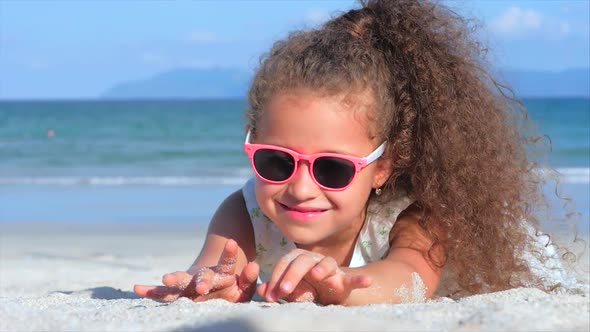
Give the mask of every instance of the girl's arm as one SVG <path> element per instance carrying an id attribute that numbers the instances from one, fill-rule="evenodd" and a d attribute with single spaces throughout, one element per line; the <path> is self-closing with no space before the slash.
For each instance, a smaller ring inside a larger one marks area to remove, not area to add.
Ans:
<path id="1" fill-rule="evenodd" d="M 396 222 L 390 234 L 391 244 L 389 254 L 383 260 L 375 262 L 356 268 L 340 268 L 347 274 L 371 276 L 372 284 L 366 288 L 354 289 L 343 304 L 348 305 L 360 305 L 372 303 L 398 303 L 408 301 L 420 301 L 413 298 L 414 294 L 421 294 L 420 290 L 412 289 L 415 282 L 413 274 L 417 273 L 420 277 L 425 288 L 424 297 L 429 298 L 433 295 L 440 281 L 443 270 L 441 266 L 444 262 L 446 253 L 442 245 L 433 246 L 430 258 L 428 252 L 433 242 L 431 238 L 419 225 L 420 213 L 415 210 L 403 214 Z M 442 239 L 441 234 L 436 234 Z"/>
<path id="2" fill-rule="evenodd" d="M 254 260 L 256 256 L 253 229 L 244 201 L 241 190 L 237 190 L 224 200 L 215 213 L 209 225 L 205 242 L 199 255 L 188 270 L 190 272 L 204 266 L 212 266 L 217 264 L 219 258 L 228 239 L 232 239 L 236 241 L 238 245 L 238 253 L 236 265 L 236 272 L 238 275 L 247 263 Z"/>
<path id="3" fill-rule="evenodd" d="M 148 297 L 156 300 L 170 302 L 182 297 L 187 297 L 195 301 L 203 301 L 214 298 L 220 298 L 235 302 L 249 301 L 254 293 L 258 274 L 258 265 L 250 261 L 255 258 L 254 237 L 250 220 L 240 191 L 236 191 L 225 199 L 216 212 L 209 226 L 204 246 L 196 260 L 186 272 L 175 272 L 164 275 L 162 281 L 165 286 L 151 286 L 135 285 L 134 290 L 138 295 Z"/>
<path id="4" fill-rule="evenodd" d="M 420 215 L 414 208 L 400 216 L 390 234 L 390 250 L 386 258 L 380 261 L 371 263 L 359 268 L 340 267 L 333 258 L 302 249 L 296 249 L 281 258 L 274 267 L 269 282 L 261 284 L 258 288 L 259 294 L 271 302 L 280 299 L 284 299 L 290 302 L 297 301 L 312 301 L 325 304 L 360 305 L 374 303 L 394 303 L 422 300 L 422 294 L 426 299 L 432 296 L 440 280 L 445 256 L 445 252 L 442 245 L 437 245 L 431 250 L 433 255 L 427 256 L 433 240 L 419 225 Z M 423 292 L 414 288 L 415 280 L 418 275 L 425 287 Z"/>

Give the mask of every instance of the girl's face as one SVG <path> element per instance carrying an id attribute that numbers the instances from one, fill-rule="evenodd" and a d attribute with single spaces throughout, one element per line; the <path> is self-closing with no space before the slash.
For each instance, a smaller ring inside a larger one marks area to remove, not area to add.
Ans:
<path id="1" fill-rule="evenodd" d="M 388 170 L 384 161 L 379 159 L 363 169 L 358 173 L 349 187 L 342 191 L 327 191 L 319 187 L 311 178 L 308 161 L 300 161 L 294 176 L 289 182 L 282 184 L 270 184 L 256 177 L 255 192 L 260 208 L 278 227 L 287 238 L 304 247 L 337 245 L 354 240 L 364 221 L 364 212 L 367 200 L 372 189 L 381 186 L 387 178 Z M 365 157 L 383 142 L 370 138 L 366 113 L 368 109 L 358 106 L 351 106 L 344 102 L 344 95 L 330 96 L 318 96 L 311 91 L 298 90 L 276 95 L 270 99 L 257 126 L 256 140 L 252 143 L 274 145 L 287 148 L 302 154 L 312 154 L 326 152 L 338 153 L 361 157 Z"/>

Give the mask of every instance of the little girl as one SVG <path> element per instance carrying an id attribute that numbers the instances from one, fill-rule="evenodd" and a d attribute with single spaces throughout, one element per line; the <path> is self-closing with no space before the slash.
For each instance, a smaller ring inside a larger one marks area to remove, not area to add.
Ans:
<path id="1" fill-rule="evenodd" d="M 137 294 L 166 302 L 185 296 L 197 301 L 220 298 L 235 302 L 250 301 L 256 291 L 267 301 L 312 301 L 323 304 L 353 305 L 401 302 L 403 295 L 399 290 L 421 281 L 426 299 L 438 291 L 444 271 L 447 295 L 472 294 L 540 283 L 521 254 L 530 236 L 522 220 L 537 223 L 529 208 L 539 201 L 538 183 L 511 113 L 511 98 L 506 98 L 501 87 L 487 73 L 481 49 L 464 20 L 443 6 L 427 1 L 374 0 L 335 18 L 315 30 L 294 33 L 275 43 L 260 65 L 249 92 L 250 107 L 244 147 L 256 176 L 224 200 L 212 219 L 202 251 L 188 271 L 164 275 L 163 286 L 134 286 Z"/>

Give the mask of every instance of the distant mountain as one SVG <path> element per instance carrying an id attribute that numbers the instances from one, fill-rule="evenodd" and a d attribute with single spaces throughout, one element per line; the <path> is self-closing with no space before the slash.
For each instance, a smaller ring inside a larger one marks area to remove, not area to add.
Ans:
<path id="1" fill-rule="evenodd" d="M 227 68 L 195 69 L 185 69 L 181 68 L 161 73 L 144 80 L 124 82 L 114 86 L 106 91 L 101 97 L 107 99 L 145 99 L 198 98 L 245 98 L 252 73 L 243 70 Z M 590 97 L 590 68 L 568 70 L 560 72 L 538 71 L 506 70 L 501 71 L 498 77 L 502 82 L 506 82 L 513 90 L 518 98 L 529 97 Z"/>
<path id="2" fill-rule="evenodd" d="M 236 69 L 221 68 L 201 69 L 195 69 L 181 68 L 158 74 L 147 79 L 143 80 L 125 82 L 115 85 L 102 94 L 100 98 L 109 99 L 140 99 L 144 98 L 153 99 L 192 98 L 243 98 L 246 94 L 251 74 L 248 72 Z"/>
<path id="3" fill-rule="evenodd" d="M 583 69 L 572 69 L 558 72 L 540 71 L 505 70 L 500 74 L 499 78 L 508 83 L 515 93 L 518 98 L 527 97 L 590 97 L 590 67 Z"/>

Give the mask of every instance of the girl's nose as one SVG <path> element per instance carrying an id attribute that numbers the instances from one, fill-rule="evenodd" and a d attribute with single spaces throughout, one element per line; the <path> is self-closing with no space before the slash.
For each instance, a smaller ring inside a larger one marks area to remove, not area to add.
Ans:
<path id="1" fill-rule="evenodd" d="M 288 190 L 289 194 L 299 201 L 303 201 L 315 198 L 321 191 L 321 189 L 314 181 L 311 176 L 308 162 L 304 162 L 300 161 L 298 165 L 296 173 L 292 179 L 288 183 Z"/>

